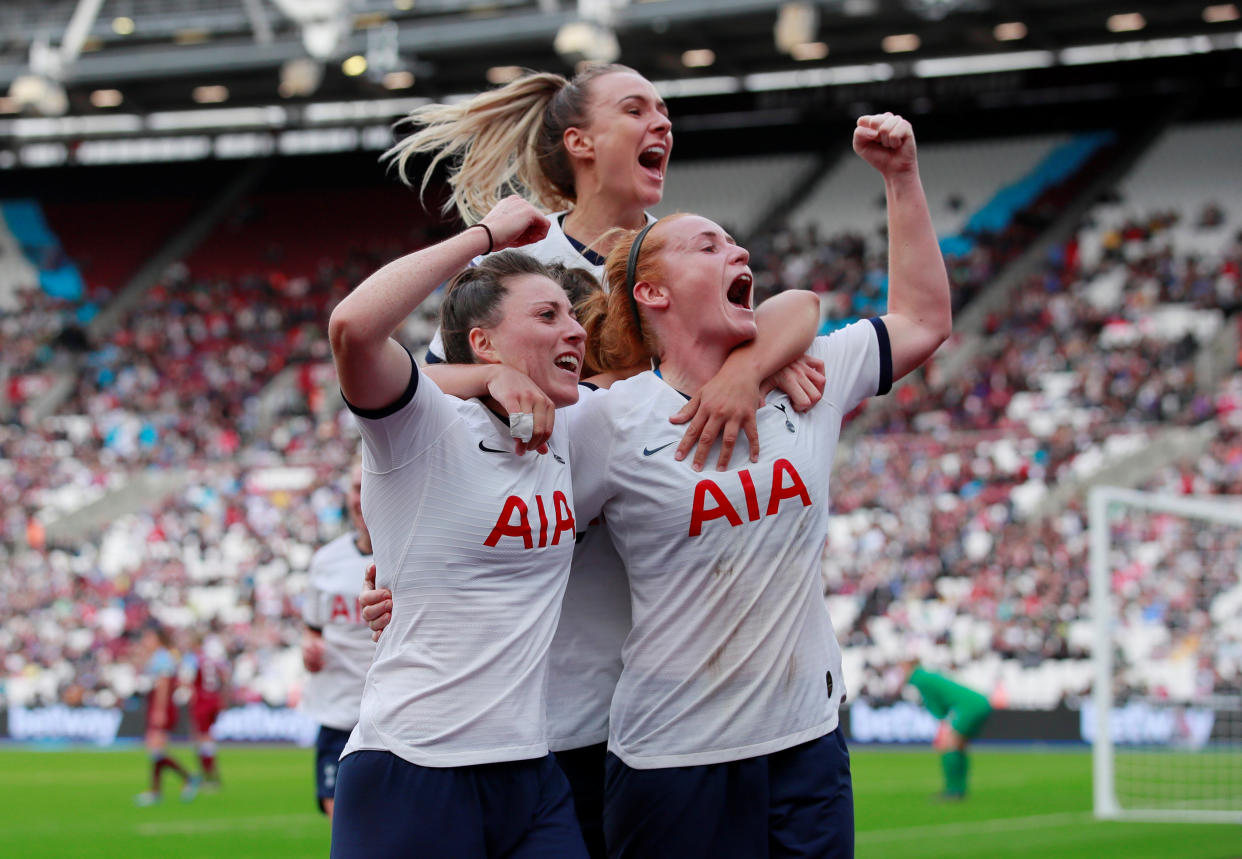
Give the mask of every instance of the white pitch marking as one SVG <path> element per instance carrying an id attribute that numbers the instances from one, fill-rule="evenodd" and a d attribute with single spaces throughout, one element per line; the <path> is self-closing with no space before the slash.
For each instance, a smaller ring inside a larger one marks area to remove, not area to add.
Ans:
<path id="1" fill-rule="evenodd" d="M 1093 819 L 1091 812 L 1067 812 L 1022 817 L 925 825 L 858 832 L 855 839 L 860 842 L 902 840 L 932 836 L 948 836 L 1039 828 L 1050 825 L 1086 822 Z"/>

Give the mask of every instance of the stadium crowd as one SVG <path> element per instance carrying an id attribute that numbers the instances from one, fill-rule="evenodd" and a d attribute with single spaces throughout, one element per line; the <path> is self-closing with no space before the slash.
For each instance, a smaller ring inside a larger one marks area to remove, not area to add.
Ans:
<path id="1" fill-rule="evenodd" d="M 341 480 L 357 442 L 351 419 L 342 411 L 328 361 L 325 318 L 338 299 L 382 260 L 369 251 L 323 265 L 313 276 L 288 277 L 251 271 L 202 277 L 180 263 L 138 301 L 100 343 L 86 343 L 79 309 L 29 290 L 0 319 L 9 368 L 8 421 L 0 424 L 0 591 L 9 595 L 0 608 L 1 704 L 67 701 L 110 706 L 135 692 L 141 679 L 127 657 L 131 638 L 153 615 L 173 628 L 210 623 L 232 660 L 236 700 L 294 704 L 298 695 L 299 598 L 311 552 L 346 528 Z M 1166 232 L 1181 216 L 1166 212 L 1103 229 L 1100 258 L 1084 264 L 1077 239 L 1055 249 L 1017 292 L 1008 312 L 988 318 L 979 350 L 950 375 L 935 365 L 858 418 L 838 456 L 834 485 L 835 524 L 825 555 L 825 589 L 844 646 L 852 694 L 891 700 L 901 684 L 895 666 L 914 641 L 936 645 L 946 666 L 975 666 L 974 684 L 1017 706 L 1050 706 L 1086 690 L 1088 648 L 1085 510 L 1075 500 L 1035 516 L 1051 487 L 1085 477 L 1111 457 L 1147 446 L 1161 428 L 1218 422 L 1222 429 L 1203 452 L 1164 467 L 1144 485 L 1157 491 L 1235 494 L 1242 490 L 1242 382 L 1235 365 L 1209 379 L 1199 358 L 1221 324 L 1237 326 L 1242 299 L 1242 234 L 1216 260 L 1171 248 Z M 821 293 L 827 323 L 872 314 L 884 305 L 884 236 L 820 236 L 806 229 L 779 229 L 752 240 L 757 295 L 799 286 Z M 1201 588 L 1172 595 L 1154 563 L 1135 575 L 1132 591 L 1149 618 L 1175 613 L 1209 642 L 1211 687 L 1236 690 L 1242 674 L 1242 644 L 1206 620 L 1227 584 L 1219 567 L 1208 572 Z M 179 475 L 173 495 L 64 542 L 47 535 L 51 521 L 121 488 L 136 473 Z M 986 286 L 1036 231 L 1029 219 L 1017 230 L 949 261 L 960 307 Z M 51 416 L 32 426 L 19 420 L 44 376 L 64 370 L 66 347 L 80 350 L 72 392 Z M 1027 689 L 1007 688 L 999 664 L 1006 661 L 1032 671 L 1055 662 L 1069 666 L 1059 676 Z M 435 324 L 425 315 L 411 319 L 404 340 L 420 355 Z M 1155 524 L 1161 558 L 1174 558 L 1187 533 Z M 1144 693 L 1178 692 L 1154 673 Z M 1220 215 L 1206 208 L 1194 221 L 1213 230 Z"/>
<path id="2" fill-rule="evenodd" d="M 362 253 L 322 268 L 314 279 L 245 273 L 229 278 L 195 278 L 184 264 L 174 265 L 101 342 L 85 350 L 72 370 L 76 383 L 51 416 L 27 426 L 20 416 L 43 390 L 10 399 L 10 420 L 0 424 L 0 457 L 5 515 L 0 521 L 0 590 L 13 595 L 0 610 L 0 656 L 6 677 L 0 699 L 9 704 L 46 704 L 61 701 L 109 706 L 137 691 L 142 680 L 128 655 L 137 633 L 152 617 L 176 629 L 213 622 L 232 662 L 237 701 L 297 702 L 298 596 L 311 552 L 345 528 L 340 481 L 358 440 L 352 421 L 340 407 L 328 357 L 326 314 L 354 282 L 379 262 Z M 19 332 L 13 379 L 66 371 L 65 361 L 51 359 L 74 306 L 27 289 L 20 304 L 0 322 L 5 331 Z M 48 535 L 48 523 L 87 507 L 145 472 L 171 475 L 179 489 L 166 498 L 64 541 Z M 416 316 L 408 324 L 407 337 L 425 345 L 435 327 L 431 319 Z"/>
<path id="3" fill-rule="evenodd" d="M 838 461 L 834 502 L 839 528 L 826 553 L 826 594 L 853 596 L 844 618 L 848 644 L 867 654 L 859 687 L 869 698 L 892 698 L 900 692 L 894 665 L 908 649 L 911 636 L 943 645 L 945 662 L 977 671 L 975 683 L 1018 705 L 1050 706 L 1085 692 L 1091 677 L 1069 664 L 1055 681 L 1005 691 L 997 656 L 1035 668 L 1054 660 L 1086 660 L 1092 647 L 1088 603 L 1086 517 L 1081 503 L 1069 502 L 1052 516 L 1033 515 L 1051 488 L 1086 478 L 1112 459 L 1144 451 L 1162 428 L 1216 423 L 1206 450 L 1166 465 L 1140 488 L 1175 494 L 1236 494 L 1241 462 L 1238 354 L 1213 378 L 1201 378 L 1201 354 L 1223 325 L 1240 325 L 1242 236 L 1236 236 L 1218 261 L 1174 250 L 1161 237 L 1177 215 L 1164 213 L 1105 231 L 1102 256 L 1093 267 L 1079 265 L 1076 242 L 1057 248 L 1020 289 L 1007 314 L 990 318 L 981 353 L 948 378 L 936 379 L 934 372 L 894 394 L 895 405 L 863 420 L 870 432 Z M 1126 596 L 1141 608 L 1122 622 L 1131 637 L 1138 626 L 1170 623 L 1181 645 L 1202 638 L 1205 665 L 1190 671 L 1218 693 L 1237 691 L 1242 677 L 1238 637 L 1209 616 L 1232 599 L 1226 567 L 1236 555 L 1236 538 L 1191 556 L 1213 562 L 1197 585 L 1178 585 L 1162 571 L 1177 563 L 1189 533 L 1169 526 L 1158 533 L 1159 560 L 1142 562 Z M 1125 682 L 1132 691 L 1159 696 L 1190 694 L 1165 673 L 1136 671 Z M 1141 654 L 1142 665 L 1166 662 L 1175 648 L 1165 641 Z"/>

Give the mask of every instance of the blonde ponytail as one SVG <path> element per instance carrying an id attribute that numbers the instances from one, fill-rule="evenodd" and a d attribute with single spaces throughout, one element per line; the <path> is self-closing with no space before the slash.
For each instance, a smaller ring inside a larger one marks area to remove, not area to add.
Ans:
<path id="1" fill-rule="evenodd" d="M 597 77 L 615 71 L 630 71 L 626 66 L 602 65 L 588 66 L 570 81 L 558 74 L 530 72 L 501 87 L 477 95 L 456 105 L 432 104 L 416 108 L 397 126 L 414 125 L 419 129 L 390 148 L 382 157 L 395 164 L 404 182 L 414 185 L 408 171 L 410 157 L 423 154 L 433 155 L 418 184 L 423 194 L 438 165 L 447 159 L 451 195 L 442 208 L 445 214 L 455 211 L 466 224 L 477 223 L 502 197 L 516 193 L 549 212 L 571 207 L 576 200 L 573 173 L 561 139 L 566 128 L 586 125 L 589 84 Z"/>

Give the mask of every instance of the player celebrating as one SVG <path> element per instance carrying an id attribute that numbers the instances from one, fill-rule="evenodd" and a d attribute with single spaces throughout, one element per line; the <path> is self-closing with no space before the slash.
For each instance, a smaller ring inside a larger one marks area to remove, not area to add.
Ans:
<path id="1" fill-rule="evenodd" d="M 508 189 L 516 189 L 549 209 L 573 207 L 553 214 L 546 238 L 522 248 L 523 252 L 545 262 L 602 275 L 610 228 L 639 226 L 652 220 L 644 210 L 660 201 L 673 138 L 666 106 L 651 83 L 632 69 L 617 65 L 585 66 L 570 82 L 555 74 L 531 74 L 457 105 L 432 105 L 414 110 L 411 121 L 424 127 L 390 151 L 404 171 L 407 158 L 420 153 L 435 155 L 423 176 L 424 188 L 440 160 L 451 156 L 453 195 L 449 203 L 470 224 Z M 629 602 L 621 565 L 605 529 L 589 528 L 579 543 L 549 666 L 549 698 L 560 703 L 549 711 L 549 746 L 570 779 L 578 818 L 592 856 L 602 855 L 602 786 L 608 706 L 620 669 L 620 647 L 628 630 Z M 787 384 L 802 409 L 818 400 L 812 371 L 791 371 Z M 753 425 L 753 405 L 728 413 L 728 406 L 703 409 L 704 420 Z M 376 606 L 370 619 L 385 623 L 391 606 L 386 593 L 371 591 Z M 444 359 L 444 349 L 438 332 L 426 357 L 430 363 Z M 612 377 L 622 377 L 640 369 L 613 367 Z"/>
<path id="2" fill-rule="evenodd" d="M 668 108 L 649 80 L 630 68 L 614 64 L 585 65 L 570 81 L 553 73 L 529 73 L 504 86 L 455 105 L 429 105 L 414 109 L 408 120 L 421 128 L 389 151 L 405 178 L 408 159 L 421 153 L 434 156 L 421 177 L 424 189 L 441 161 L 449 159 L 452 196 L 445 204 L 467 223 L 476 223 L 507 191 L 514 190 L 550 212 L 548 234 L 521 251 L 545 263 L 583 270 L 602 281 L 604 257 L 612 245 L 600 239 L 614 227 L 637 228 L 651 220 L 645 209 L 660 203 L 673 140 Z M 548 744 L 570 781 L 577 817 L 592 856 L 602 856 L 603 767 L 609 702 L 621 668 L 620 649 L 629 628 L 628 590 L 621 565 L 605 529 L 588 528 L 578 545 L 549 664 L 549 698 L 565 704 L 548 711 Z M 429 363 L 445 359 L 442 338 L 438 331 L 426 356 Z M 614 368 L 620 377 L 636 369 Z M 377 612 L 381 618 L 390 606 L 386 603 Z"/>
<path id="3" fill-rule="evenodd" d="M 346 504 L 352 529 L 316 551 L 311 559 L 308 585 L 303 604 L 304 633 L 302 639 L 302 658 L 309 675 L 303 690 L 302 707 L 320 726 L 316 740 L 315 772 L 317 801 L 322 812 L 332 819 L 338 762 L 350 734 L 357 722 L 366 673 L 375 651 L 369 628 L 361 620 L 356 602 L 356 585 L 359 573 L 370 564 L 372 556 L 371 538 L 361 514 L 362 465 L 359 461 L 351 468 Z"/>
<path id="4" fill-rule="evenodd" d="M 522 251 L 544 262 L 585 269 L 602 281 L 604 257 L 612 245 L 600 239 L 613 227 L 637 228 L 650 221 L 645 210 L 661 201 L 672 141 L 672 127 L 665 104 L 649 80 L 626 66 L 611 64 L 586 65 L 571 81 L 552 73 L 529 73 L 504 86 L 455 105 L 429 104 L 412 110 L 408 121 L 422 127 L 389 150 L 403 174 L 410 156 L 433 154 L 421 179 L 424 189 L 441 161 L 449 159 L 452 194 L 444 209 L 456 211 L 466 224 L 475 223 L 507 193 L 514 190 L 547 211 L 552 211 L 547 236 Z M 431 360 L 444 359 L 438 339 L 432 346 Z"/>
<path id="5" fill-rule="evenodd" d="M 390 334 L 424 298 L 478 254 L 527 244 L 545 236 L 549 221 L 522 199 L 503 199 L 481 222 L 457 236 L 391 263 L 369 277 L 333 310 L 329 332 L 342 389 L 363 435 L 363 504 L 382 581 L 393 592 L 393 627 L 379 643 L 365 686 L 359 718 L 338 769 L 332 852 L 337 857 L 406 855 L 412 844 L 431 856 L 586 856 L 566 781 L 547 750 L 543 709 L 547 648 L 555 630 L 575 539 L 572 489 L 563 446 L 555 436 L 546 443 L 550 455 L 510 457 L 512 437 L 530 429 L 530 413 L 497 414 L 497 397 L 462 402 L 441 393 Z M 540 264 L 519 254 L 506 253 L 454 276 L 442 301 L 445 343 L 450 361 L 460 354 L 524 369 L 555 407 L 576 401 L 584 336 L 563 292 Z"/>
<path id="6" fill-rule="evenodd" d="M 200 767 L 200 781 L 205 789 L 218 790 L 221 783 L 216 760 L 216 747 L 211 730 L 225 704 L 230 668 L 223 646 L 217 635 L 210 635 L 198 642 L 198 646 L 188 652 L 185 661 L 185 668 L 191 682 L 190 715 L 192 738 L 197 751 Z"/>
<path id="7" fill-rule="evenodd" d="M 731 461 L 722 444 L 718 465 L 732 475 L 707 479 L 672 455 L 666 416 L 672 408 L 720 381 L 724 357 L 755 335 L 748 256 L 716 224 L 695 216 L 672 216 L 621 239 L 608 258 L 608 278 L 626 286 L 607 297 L 589 325 L 600 325 L 603 360 L 626 367 L 653 356 L 660 368 L 623 381 L 567 410 L 569 437 L 580 466 L 574 478 L 578 516 L 589 519 L 600 510 L 629 573 L 634 626 L 623 651 L 624 668 L 611 709 L 605 823 L 610 856 L 853 855 L 853 809 L 848 756 L 837 726 L 837 709 L 845 694 L 838 648 L 820 589 L 819 558 L 827 531 L 828 475 L 843 416 L 865 397 L 889 390 L 891 383 L 923 363 L 948 336 L 951 324 L 949 286 L 919 177 L 912 130 L 902 118 L 886 114 L 859 119 L 853 146 L 884 178 L 890 216 L 890 313 L 817 340 L 812 350 L 830 370 L 824 400 L 797 424 L 785 398 L 771 393 L 758 421 L 765 449 L 757 467 Z M 716 431 L 707 423 L 697 444 L 711 446 Z M 741 374 L 742 384 L 757 387 L 760 376 Z"/>
<path id="8" fill-rule="evenodd" d="M 150 678 L 152 685 L 147 697 L 145 743 L 151 764 L 150 789 L 135 796 L 135 803 L 140 806 L 154 805 L 161 800 L 161 780 L 164 769 L 171 769 L 183 780 L 182 801 L 190 801 L 195 797 L 199 780 L 167 753 L 169 735 L 176 723 L 178 710 L 174 700 L 177 676 L 177 663 L 172 652 L 172 637 L 163 626 L 153 623 L 143 630 L 140 642 L 140 652 L 145 659 L 144 673 Z"/>
<path id="9" fill-rule="evenodd" d="M 579 523 L 569 581 L 563 598 L 561 618 L 549 650 L 547 702 L 548 744 L 571 785 L 575 812 L 591 857 L 606 856 L 603 834 L 603 789 L 609 707 L 621 666 L 621 646 L 630 628 L 629 592 L 624 569 L 602 522 Z M 787 387 L 801 412 L 814 405 L 824 380 L 812 362 L 771 379 Z M 391 617 L 391 592 L 375 588 L 375 566 L 368 569 L 364 590 L 360 597 L 364 619 L 370 620 L 377 637 Z M 602 287 L 587 272 L 555 264 L 548 267 L 577 309 Z M 599 341 L 588 337 L 582 370 L 601 384 L 612 380 L 612 374 L 600 372 Z M 454 380 L 448 373 L 461 369 L 450 364 L 429 367 L 424 371 L 448 391 Z M 779 329 L 787 328 L 787 318 L 775 317 L 770 324 Z M 714 404 L 702 407 L 705 413 L 724 408 Z M 805 319 L 813 324 L 818 315 L 812 311 Z M 768 309 L 770 313 L 782 301 L 778 299 Z M 754 412 L 742 396 L 743 408 Z"/>
<path id="10" fill-rule="evenodd" d="M 964 799 L 967 792 L 969 763 L 966 751 L 968 741 L 979 734 L 992 711 L 991 705 L 985 696 L 940 674 L 926 670 L 913 660 L 903 666 L 909 684 L 919 691 L 924 705 L 932 715 L 942 721 L 933 745 L 941 752 L 941 761 L 944 778 L 944 790 L 940 798 L 951 801 Z"/>
<path id="11" fill-rule="evenodd" d="M 616 284 L 603 317 L 603 342 L 622 366 L 651 353 L 659 367 L 586 397 L 567 414 L 572 457 L 585 465 L 575 471 L 575 505 L 584 520 L 601 511 L 628 572 L 634 621 L 610 715 L 604 830 L 613 857 L 806 855 L 847 857 L 853 853 L 853 807 L 848 755 L 836 721 L 845 692 L 839 649 L 822 595 L 820 558 L 828 527 L 829 474 L 843 416 L 864 399 L 888 391 L 892 382 L 922 364 L 949 335 L 951 318 L 948 282 L 919 177 L 912 129 L 902 118 L 885 114 L 859 118 L 853 148 L 884 177 L 889 214 L 891 288 L 889 313 L 817 339 L 810 353 L 823 360 L 829 377 L 822 401 L 804 416 L 793 416 L 784 395 L 771 393 L 759 414 L 760 458 L 756 465 L 734 456 L 725 475 L 706 477 L 672 458 L 666 414 L 713 378 L 728 351 L 755 334 L 748 257 L 716 224 L 695 216 L 672 216 L 618 241 L 608 260 L 608 277 Z"/>

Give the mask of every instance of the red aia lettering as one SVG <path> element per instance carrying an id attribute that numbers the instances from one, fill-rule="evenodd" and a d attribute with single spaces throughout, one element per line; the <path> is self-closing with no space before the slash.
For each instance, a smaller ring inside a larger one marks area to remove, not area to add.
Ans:
<path id="1" fill-rule="evenodd" d="M 535 495 L 535 505 L 539 523 L 537 545 L 541 548 L 558 545 L 562 533 L 568 533 L 572 539 L 575 533 L 575 522 L 571 506 L 564 492 L 559 490 L 553 493 L 551 505 L 554 522 L 549 520 L 547 504 L 541 495 Z M 496 523 L 485 541 L 486 546 L 495 547 L 502 536 L 521 538 L 525 549 L 533 549 L 536 545 L 536 538 L 531 526 L 528 505 L 520 498 L 511 495 L 506 501 Z M 550 541 L 548 535 L 550 524 L 553 528 Z"/>
<path id="2" fill-rule="evenodd" d="M 772 481 L 772 491 L 766 515 L 773 515 L 777 512 L 780 501 L 789 498 L 797 497 L 801 498 L 803 506 L 812 506 L 808 491 L 793 465 L 788 460 L 779 459 L 774 462 Z M 782 486 L 782 475 L 789 475 L 791 483 L 788 487 Z"/>
<path id="3" fill-rule="evenodd" d="M 700 536 L 704 522 L 726 517 L 732 527 L 740 526 L 743 520 L 722 489 L 712 479 L 703 479 L 695 487 L 689 537 Z M 792 463 L 784 459 L 777 459 L 773 465 L 771 491 L 765 515 L 769 516 L 777 514 L 782 501 L 793 498 L 800 498 L 803 506 L 812 506 L 807 488 Z M 760 518 L 758 497 L 752 475 L 744 468 L 738 475 L 744 497 L 748 521 L 756 521 Z M 714 503 L 712 507 L 705 506 L 709 494 Z"/>
<path id="4" fill-rule="evenodd" d="M 502 536 L 520 537 L 523 541 L 524 548 L 529 549 L 533 548 L 533 542 L 528 515 L 528 508 L 523 500 L 515 496 L 509 496 L 495 525 L 485 542 L 485 546 L 494 547 Z M 515 510 L 519 517 L 516 523 L 510 524 Z"/>
<path id="5" fill-rule="evenodd" d="M 558 490 L 553 494 L 553 502 L 556 518 L 555 529 L 551 541 L 552 545 L 557 545 L 561 534 L 568 533 L 572 542 L 575 537 L 575 522 L 572 510 L 565 494 Z"/>
<path id="6" fill-rule="evenodd" d="M 547 546 L 547 536 L 548 520 L 544 505 L 544 501 L 541 495 L 536 495 L 535 499 L 539 516 L 540 525 L 538 546 L 542 548 Z"/>
<path id="7" fill-rule="evenodd" d="M 726 516 L 732 527 L 737 527 L 743 523 L 722 489 L 709 479 L 703 479 L 696 485 L 693 506 L 692 519 L 689 531 L 689 536 L 693 537 L 701 534 L 703 522 Z M 704 500 L 709 493 L 716 502 L 716 506 L 710 509 L 704 508 Z"/>
<path id="8" fill-rule="evenodd" d="M 350 608 L 344 597 L 340 595 L 334 595 L 332 602 L 330 621 L 335 622 L 340 618 L 344 618 L 346 622 L 355 620 L 352 614 L 351 616 Z"/>

